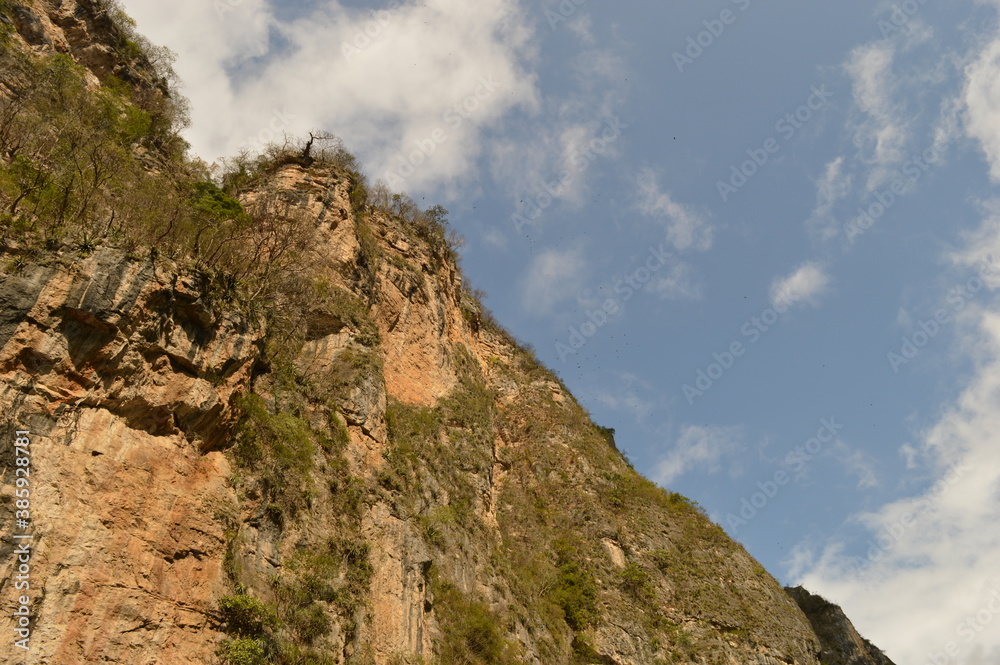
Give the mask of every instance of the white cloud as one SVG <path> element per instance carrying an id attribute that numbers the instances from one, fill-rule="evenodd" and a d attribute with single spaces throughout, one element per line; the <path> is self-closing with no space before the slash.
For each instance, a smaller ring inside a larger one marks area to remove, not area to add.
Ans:
<path id="1" fill-rule="evenodd" d="M 645 215 L 656 219 L 661 222 L 666 229 L 667 240 L 678 250 L 708 250 L 713 244 L 713 229 L 706 219 L 692 208 L 674 201 L 670 193 L 661 190 L 655 173 L 647 167 L 638 173 L 637 183 L 639 194 L 638 208 Z"/>
<path id="2" fill-rule="evenodd" d="M 923 16 L 909 13 L 903 26 L 851 50 L 841 67 L 851 87 L 852 99 L 845 128 L 855 149 L 830 159 L 822 176 L 816 181 L 817 203 L 806 222 L 807 229 L 824 242 L 838 236 L 840 223 L 834 215 L 838 203 L 847 199 L 870 200 L 871 195 L 900 179 L 906 193 L 914 190 L 914 183 L 903 178 L 903 170 L 908 161 L 926 153 L 928 140 L 937 156 L 932 165 L 939 168 L 951 144 L 960 133 L 959 126 L 961 105 L 953 85 L 966 57 L 955 52 L 942 49 L 932 27 L 923 21 Z M 874 12 L 876 19 L 885 25 L 902 11 L 898 2 L 881 2 Z"/>
<path id="3" fill-rule="evenodd" d="M 580 246 L 564 250 L 548 250 L 533 259 L 522 282 L 522 305 L 526 310 L 535 314 L 549 314 L 557 303 L 573 298 L 580 288 L 580 284 L 587 278 L 585 271 L 587 264 L 584 259 L 582 250 Z"/>
<path id="4" fill-rule="evenodd" d="M 892 71 L 895 52 L 894 41 L 881 40 L 855 49 L 845 66 L 852 83 L 854 103 L 865 118 L 854 126 L 854 143 L 872 167 L 868 185 L 869 192 L 879 185 L 890 175 L 893 168 L 905 158 L 904 150 L 909 140 L 909 131 L 903 111 L 892 97 L 897 87 L 898 76 Z"/>
<path id="5" fill-rule="evenodd" d="M 796 581 L 842 605 L 862 633 L 884 648 L 895 662 L 927 663 L 933 653 L 938 661 L 956 665 L 975 665 L 998 662 L 1000 655 L 1000 524 L 1000 413 L 995 406 L 1000 402 L 1000 309 L 970 305 L 970 316 L 957 320 L 958 347 L 966 351 L 975 368 L 970 381 L 936 421 L 914 442 L 900 448 L 908 466 L 924 467 L 936 480 L 931 487 L 856 516 L 850 521 L 863 527 L 865 544 L 851 548 L 846 540 L 838 539 L 819 547 L 802 544 L 795 554 L 792 573 Z M 968 248 L 950 257 L 960 265 L 975 263 L 980 249 L 975 243 L 978 237 L 990 237 L 996 243 L 997 219 L 988 217 Z"/>
<path id="6" fill-rule="evenodd" d="M 830 282 L 830 278 L 823 267 L 816 262 L 806 262 L 786 277 L 777 279 L 773 283 L 770 290 L 770 297 L 773 307 L 782 304 L 788 307 L 801 303 L 816 304 L 820 295 L 826 291 Z"/>
<path id="7" fill-rule="evenodd" d="M 790 562 L 795 580 L 841 604 L 862 633 L 881 646 L 896 663 L 975 665 L 1000 662 L 1000 462 L 1000 320 L 996 301 L 985 297 L 970 305 L 955 322 L 956 348 L 968 358 L 973 368 L 966 385 L 917 440 L 899 447 L 907 469 L 932 478 L 931 486 L 853 517 L 848 524 L 861 525 L 863 534 L 856 543 L 842 537 L 822 544 L 802 542 Z M 970 59 L 959 106 L 946 99 L 934 143 L 939 146 L 953 139 L 958 109 L 962 109 L 965 134 L 979 142 L 994 181 L 1000 178 L 1000 40 L 996 36 Z M 946 256 L 954 266 L 975 271 L 994 294 L 1000 287 L 1000 277 L 990 258 L 1000 257 L 1000 200 L 983 204 L 983 221 L 977 230 L 963 235 L 964 247 Z"/>
<path id="8" fill-rule="evenodd" d="M 830 450 L 833 457 L 845 467 L 847 471 L 857 479 L 857 489 L 867 489 L 878 487 L 879 483 L 875 468 L 875 458 L 861 450 L 853 448 L 843 441 L 837 440 Z"/>
<path id="9" fill-rule="evenodd" d="M 472 4 L 449 0 L 402 4 L 378 14 L 344 6 L 334 0 L 319 1 L 307 16 L 281 21 L 262 0 L 234 3 L 185 0 L 171 4 L 150 0 L 126 0 L 127 10 L 137 19 L 140 29 L 154 41 L 168 44 L 180 53 L 177 68 L 193 105 L 193 126 L 188 135 L 196 151 L 208 159 L 231 154 L 246 137 L 267 136 L 275 126 L 297 135 L 318 127 L 338 134 L 361 156 L 372 177 L 400 176 L 394 186 L 411 190 L 466 173 L 482 147 L 481 134 L 515 108 L 532 109 L 537 103 L 536 78 L 529 65 L 533 57 L 532 34 L 517 0 L 486 0 Z M 295 117 L 286 122 L 275 122 L 275 108 Z M 221 17 L 213 7 L 229 7 Z"/>
<path id="10" fill-rule="evenodd" d="M 656 387 L 631 372 L 619 372 L 616 377 L 619 385 L 611 386 L 603 386 L 589 390 L 590 398 L 602 404 L 611 409 L 632 415 L 638 423 L 643 421 L 657 409 L 655 401 L 641 397 L 640 392 L 648 394 Z"/>
<path id="11" fill-rule="evenodd" d="M 952 252 L 948 257 L 953 264 L 968 269 L 972 269 L 975 275 L 982 279 L 987 286 L 992 289 L 1000 288 L 1000 199 L 993 199 L 982 204 L 984 219 L 979 228 L 971 232 L 964 233 L 965 246 L 964 250 Z"/>
<path id="12" fill-rule="evenodd" d="M 718 471 L 724 456 L 735 454 L 745 449 L 742 428 L 733 426 L 687 426 L 680 434 L 670 451 L 655 465 L 652 475 L 654 481 L 665 487 L 684 474 L 696 470 L 705 473 L 713 473 Z"/>
<path id="13" fill-rule="evenodd" d="M 587 174 L 592 170 L 598 161 L 610 158 L 618 153 L 618 141 L 620 135 L 608 141 L 601 138 L 605 127 L 604 121 L 598 120 L 566 120 L 558 123 L 552 128 L 557 137 L 554 153 L 542 155 L 542 164 L 553 173 L 570 174 L 568 178 L 563 179 L 557 189 L 559 198 L 574 207 L 579 207 L 585 204 L 587 195 L 591 190 L 586 186 L 591 181 Z M 542 186 L 539 180 L 532 185 L 535 190 L 541 190 Z M 593 149 L 593 145 L 603 146 L 598 152 Z M 548 180 L 559 182 L 556 177 Z M 556 159 L 556 163 L 551 163 L 552 158 Z"/>
<path id="14" fill-rule="evenodd" d="M 822 176 L 816 181 L 817 193 L 817 201 L 816 206 L 807 222 L 807 226 L 819 235 L 821 240 L 828 240 L 840 234 L 839 223 L 832 216 L 835 205 L 850 193 L 852 184 L 852 178 L 850 174 L 845 172 L 844 164 L 845 158 L 841 156 L 828 163 Z"/>
<path id="15" fill-rule="evenodd" d="M 986 46 L 975 61 L 966 68 L 966 83 L 963 95 L 965 111 L 965 125 L 967 134 L 978 141 L 989 165 L 990 175 L 993 180 L 1000 180 L 1000 37 Z"/>
<path id="16" fill-rule="evenodd" d="M 852 166 L 865 173 L 863 197 L 898 177 L 899 168 L 911 157 L 923 114 L 918 110 L 927 96 L 940 94 L 940 86 L 949 84 L 955 77 L 955 60 L 952 54 L 943 54 L 939 51 L 921 53 L 921 47 L 934 43 L 932 28 L 918 17 L 909 19 L 904 28 L 887 38 L 877 39 L 852 50 L 843 66 L 852 87 L 853 113 L 847 127 L 853 138 L 856 154 L 850 156 Z M 953 134 L 947 134 L 949 117 L 954 117 L 953 109 L 942 107 L 942 118 L 933 130 L 935 145 L 942 150 Z M 895 8 L 895 3 L 875 13 L 882 19 Z M 819 205 L 822 209 L 822 196 Z"/>
<path id="17" fill-rule="evenodd" d="M 628 67 L 616 47 L 596 48 L 588 28 L 589 18 L 582 14 L 569 25 L 583 27 L 571 31 L 580 40 L 580 50 L 566 63 L 565 80 L 572 82 L 571 90 L 554 95 L 543 95 L 539 102 L 540 113 L 515 126 L 508 126 L 503 137 L 497 137 L 492 150 L 490 167 L 493 177 L 517 197 L 519 205 L 554 193 L 555 198 L 575 209 L 585 204 L 595 175 L 605 162 L 615 160 L 621 153 L 629 125 L 619 114 L 627 95 L 625 81 L 628 77 Z"/>
<path id="18" fill-rule="evenodd" d="M 649 283 L 646 287 L 647 291 L 656 295 L 665 300 L 701 300 L 704 296 L 702 285 L 698 279 L 693 268 L 688 263 L 678 262 L 668 268 L 661 269 Z"/>
<path id="19" fill-rule="evenodd" d="M 508 237 L 496 228 L 488 228 L 483 232 L 482 237 L 483 243 L 487 246 L 494 249 L 505 250 L 508 246 Z"/>
<path id="20" fill-rule="evenodd" d="M 568 28 L 574 32 L 583 44 L 593 45 L 596 41 L 593 31 L 593 22 L 590 14 L 581 14 L 568 24 Z"/>

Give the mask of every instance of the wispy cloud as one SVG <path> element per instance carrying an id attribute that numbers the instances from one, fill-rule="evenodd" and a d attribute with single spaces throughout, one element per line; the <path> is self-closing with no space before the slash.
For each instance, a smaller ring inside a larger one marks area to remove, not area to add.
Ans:
<path id="1" fill-rule="evenodd" d="M 839 156 L 828 163 L 822 176 L 816 181 L 817 195 L 817 201 L 816 206 L 806 225 L 817 234 L 821 240 L 828 240 L 840 234 L 840 225 L 832 215 L 836 205 L 850 193 L 853 182 L 851 174 L 847 173 L 845 167 L 845 156 Z"/>
<path id="2" fill-rule="evenodd" d="M 622 141 L 629 128 L 629 121 L 621 116 L 628 89 L 629 68 L 618 40 L 597 47 L 589 14 L 582 8 L 574 11 L 571 19 L 563 27 L 577 39 L 577 51 L 570 57 L 561 59 L 560 75 L 565 85 L 558 93 L 540 91 L 536 104 L 516 122 L 506 126 L 503 134 L 493 138 L 490 166 L 492 177 L 507 190 L 518 197 L 517 203 L 521 205 L 542 193 L 554 191 L 559 202 L 576 209 L 585 204 L 588 187 L 602 163 L 617 159 L 623 151 Z"/>
<path id="3" fill-rule="evenodd" d="M 893 71 L 893 63 L 895 56 L 895 44 L 889 40 L 882 40 L 854 49 L 844 67 L 851 80 L 854 101 L 863 118 L 854 126 L 854 140 L 856 146 L 872 168 L 868 184 L 869 192 L 880 185 L 891 170 L 904 159 L 909 136 L 908 122 L 901 106 L 895 99 L 893 94 L 897 87 L 897 78 Z"/>
<path id="4" fill-rule="evenodd" d="M 844 466 L 848 473 L 855 477 L 857 482 L 857 490 L 874 488 L 880 486 L 875 467 L 876 461 L 873 456 L 859 449 L 852 447 L 842 440 L 837 440 L 830 450 L 834 459 Z"/>
<path id="5" fill-rule="evenodd" d="M 656 387 L 647 382 L 640 377 L 630 372 L 617 372 L 615 378 L 617 385 L 596 387 L 590 391 L 591 398 L 611 409 L 633 416 L 637 422 L 641 422 L 656 411 L 656 401 L 640 395 L 656 392 Z"/>
<path id="6" fill-rule="evenodd" d="M 896 662 L 983 665 L 1000 661 L 1000 533 L 1000 418 L 1000 310 L 995 299 L 985 296 L 968 306 L 954 323 L 955 347 L 973 366 L 966 384 L 916 440 L 899 447 L 909 473 L 930 477 L 930 482 L 913 493 L 852 517 L 844 527 L 862 526 L 860 537 L 842 536 L 825 542 L 801 542 L 790 563 L 795 580 L 839 602 L 861 631 L 885 648 Z M 993 181 L 1000 178 L 1000 36 L 996 33 L 965 60 L 964 81 L 957 100 L 946 99 L 934 136 L 935 147 L 952 140 L 959 126 L 980 145 Z M 1000 203 L 990 200 L 982 205 L 983 219 L 978 229 L 963 236 L 963 246 L 945 257 L 952 266 L 967 272 L 1000 255 Z M 892 129 L 892 104 L 879 104 L 877 91 L 871 90 L 870 105 L 885 122 L 884 147 L 888 155 L 899 133 Z M 1000 278 L 978 269 L 986 290 L 995 294 L 1000 287 Z M 888 71 L 884 62 L 870 68 L 873 72 Z M 880 78 L 873 74 L 872 85 Z"/>
<path id="7" fill-rule="evenodd" d="M 774 280 L 770 290 L 771 306 L 782 305 L 789 307 L 802 303 L 815 305 L 822 294 L 827 290 L 830 280 L 825 268 L 816 262 L 808 262 L 795 269 L 790 275 Z"/>
<path id="8" fill-rule="evenodd" d="M 666 486 L 686 473 L 696 470 L 703 473 L 713 473 L 718 471 L 725 456 L 732 455 L 745 449 L 742 427 L 733 426 L 692 426 L 683 429 L 668 453 L 661 458 L 654 468 L 653 479 L 660 484 Z"/>
<path id="9" fill-rule="evenodd" d="M 587 264 L 580 245 L 572 248 L 559 250 L 546 250 L 532 261 L 522 282 L 522 305 L 528 311 L 536 315 L 549 314 L 555 305 L 565 300 L 574 298 L 580 289 L 580 285 L 587 277 L 586 270 Z"/>
<path id="10" fill-rule="evenodd" d="M 654 294 L 665 300 L 701 300 L 704 296 L 703 287 L 692 266 L 683 262 L 678 262 L 665 270 L 661 269 L 645 288 L 649 292 Z"/>
<path id="11" fill-rule="evenodd" d="M 971 269 L 992 289 L 1000 288 L 1000 199 L 992 199 L 979 204 L 983 214 L 983 219 L 978 229 L 962 234 L 965 242 L 964 248 L 951 252 L 947 257 L 951 263 L 962 268 Z"/>
<path id="12" fill-rule="evenodd" d="M 810 588 L 839 601 L 861 630 L 877 641 L 898 662 L 926 662 L 927 654 L 943 652 L 950 641 L 961 647 L 960 657 L 947 662 L 971 663 L 972 647 L 1000 654 L 1000 632 L 993 630 L 974 633 L 975 642 L 966 642 L 957 629 L 964 620 L 986 606 L 988 593 L 1000 587 L 1000 534 L 995 527 L 1000 519 L 1000 419 L 994 406 L 1000 397 L 1000 315 L 984 316 L 978 333 L 987 332 L 992 358 L 979 366 L 977 376 L 948 412 L 924 437 L 921 448 L 934 457 L 939 480 L 925 493 L 891 502 L 872 512 L 859 515 L 853 520 L 866 527 L 867 538 L 847 556 L 848 543 L 835 541 L 817 551 L 804 547 L 793 576 Z"/>
<path id="13" fill-rule="evenodd" d="M 640 171 L 637 178 L 637 185 L 639 194 L 638 207 L 643 214 L 657 220 L 665 227 L 667 239 L 677 250 L 708 250 L 713 244 L 713 229 L 704 215 L 690 207 L 676 202 L 670 193 L 661 189 L 656 174 L 649 167 Z"/>
<path id="14" fill-rule="evenodd" d="M 885 32 L 886 36 L 868 42 L 851 50 L 840 68 L 851 86 L 852 95 L 845 130 L 853 148 L 830 159 L 822 175 L 816 179 L 816 205 L 806 222 L 806 227 L 821 240 L 828 241 L 838 236 L 837 212 L 855 215 L 856 205 L 839 206 L 848 200 L 863 201 L 899 178 L 906 164 L 923 153 L 931 144 L 940 158 L 957 135 L 959 105 L 952 87 L 964 57 L 952 52 L 942 52 L 931 28 L 919 13 L 902 13 L 903 26 Z M 881 3 L 875 14 L 886 26 L 890 20 L 899 21 L 900 3 Z"/>
<path id="15" fill-rule="evenodd" d="M 986 46 L 975 61 L 966 68 L 966 83 L 963 96 L 967 134 L 978 142 L 986 158 L 991 178 L 996 181 L 1000 181 L 1000 37 Z"/>

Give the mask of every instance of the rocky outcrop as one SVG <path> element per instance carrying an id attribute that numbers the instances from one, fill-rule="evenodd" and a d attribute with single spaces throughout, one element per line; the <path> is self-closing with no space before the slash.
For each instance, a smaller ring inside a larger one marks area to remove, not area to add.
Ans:
<path id="1" fill-rule="evenodd" d="M 787 593 L 793 598 L 808 618 L 822 646 L 820 660 L 823 665 L 893 665 L 892 661 L 870 642 L 859 635 L 840 607 L 817 595 L 812 594 L 802 587 L 786 588 Z"/>
<path id="2" fill-rule="evenodd" d="M 116 23 L 104 3 L 96 0 L 10 0 L 9 20 L 5 14 L 0 14 L 0 21 L 10 21 L 18 37 L 31 49 L 41 52 L 54 52 L 68 55 L 85 68 L 92 82 L 99 85 L 113 76 L 136 87 L 154 87 L 166 92 L 165 86 L 155 68 L 130 42 L 132 38 L 121 25 Z"/>
<path id="3" fill-rule="evenodd" d="M 88 257 L 58 257 L 52 266 L 33 265 L 5 278 L 0 288 L 0 368 L 8 389 L 18 388 L 26 394 L 20 404 L 45 406 L 44 412 L 54 420 L 73 410 L 100 409 L 112 413 L 131 428 L 155 435 L 180 435 L 204 451 L 220 444 L 231 422 L 230 398 L 246 384 L 262 333 L 237 315 L 217 313 L 203 295 L 208 284 L 204 276 L 179 272 L 176 267 L 132 258 L 117 250 L 101 250 Z"/>
<path id="4" fill-rule="evenodd" d="M 3 524 L 13 524 L 13 445 L 15 429 L 30 430 L 32 441 L 31 498 L 34 545 L 30 576 L 40 602 L 35 606 L 36 631 L 27 663 L 58 662 L 203 663 L 212 650 L 189 636 L 212 629 L 216 600 L 225 590 L 221 569 L 225 550 L 224 524 L 216 516 L 221 507 L 235 500 L 227 483 L 229 464 L 221 451 L 233 422 L 232 399 L 247 386 L 262 331 L 233 314 L 221 314 L 204 298 L 205 279 L 167 263 L 135 258 L 116 250 L 100 250 L 89 256 L 53 256 L 44 264 L 32 264 L 0 280 L 0 464 L 3 468 Z M 14 541 L 7 537 L 0 546 L 0 588 L 5 608 L 13 606 Z M 0 621 L 0 643 L 6 652 L 15 641 L 10 623 Z"/>

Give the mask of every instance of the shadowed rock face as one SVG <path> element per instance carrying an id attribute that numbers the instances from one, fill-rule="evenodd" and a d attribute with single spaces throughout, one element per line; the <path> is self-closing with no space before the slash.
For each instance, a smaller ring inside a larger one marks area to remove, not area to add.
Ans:
<path id="1" fill-rule="evenodd" d="M 71 409 L 100 408 L 122 417 L 129 427 L 155 435 L 181 435 L 204 451 L 219 444 L 228 431 L 231 415 L 228 402 L 236 389 L 245 384 L 261 335 L 238 316 L 215 313 L 201 295 L 207 285 L 204 276 L 157 269 L 152 262 L 135 260 L 118 251 L 106 249 L 63 266 L 29 266 L 19 274 L 6 276 L 0 284 L 0 369 L 10 385 L 30 385 L 30 395 L 37 399 L 48 397 L 53 401 L 45 411 L 54 418 Z"/>
<path id="2" fill-rule="evenodd" d="M 892 661 L 870 642 L 859 635 L 840 607 L 831 603 L 820 596 L 812 594 L 801 587 L 785 588 L 789 595 L 794 599 L 808 619 L 821 643 L 820 662 L 824 665 L 893 665 Z"/>

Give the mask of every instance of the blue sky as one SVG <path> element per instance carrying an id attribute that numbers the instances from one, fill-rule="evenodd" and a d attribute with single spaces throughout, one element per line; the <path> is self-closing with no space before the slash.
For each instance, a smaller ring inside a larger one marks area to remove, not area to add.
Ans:
<path id="1" fill-rule="evenodd" d="M 801 583 L 843 605 L 861 631 L 899 663 L 997 663 L 1000 657 L 1000 532 L 1000 200 L 1000 2 L 816 2 L 721 0 L 692 3 L 484 0 L 407 2 L 219 0 L 124 0 L 143 33 L 178 52 L 177 68 L 194 110 L 188 135 L 196 153 L 210 162 L 278 135 L 322 128 L 340 135 L 377 178 L 429 205 L 442 202 L 467 240 L 462 266 L 500 320 L 560 374 L 601 425 L 613 427 L 637 469 L 665 486 L 694 498 L 783 583 Z"/>

